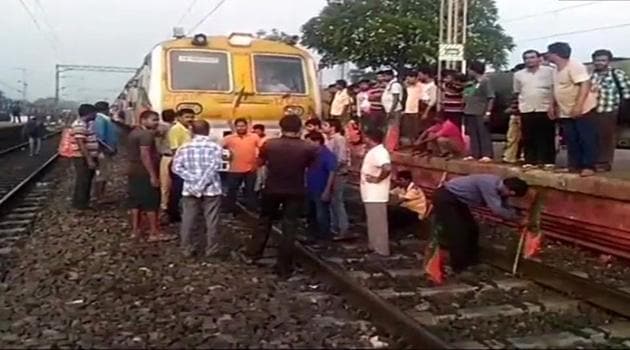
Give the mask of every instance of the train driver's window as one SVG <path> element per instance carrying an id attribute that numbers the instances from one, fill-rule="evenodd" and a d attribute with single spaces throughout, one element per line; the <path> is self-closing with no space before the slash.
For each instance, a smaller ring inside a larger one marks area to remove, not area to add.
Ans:
<path id="1" fill-rule="evenodd" d="M 256 91 L 262 93 L 289 93 L 306 94 L 306 88 L 302 58 L 296 57 L 279 56 L 265 55 L 255 55 L 254 60 L 256 83 Z"/>
<path id="2" fill-rule="evenodd" d="M 215 91 L 227 92 L 232 90 L 230 74 L 228 64 L 228 56 L 226 53 L 209 51 L 175 50 L 170 52 L 169 60 L 170 64 L 170 86 L 172 90 L 192 90 Z"/>

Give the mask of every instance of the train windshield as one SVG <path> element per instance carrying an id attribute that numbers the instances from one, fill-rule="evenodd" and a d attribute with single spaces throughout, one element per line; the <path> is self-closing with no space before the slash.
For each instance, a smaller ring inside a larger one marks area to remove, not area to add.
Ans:
<path id="1" fill-rule="evenodd" d="M 172 90 L 191 90 L 214 91 L 220 91 L 224 92 L 231 91 L 231 85 L 228 61 L 228 55 L 223 52 L 174 50 L 170 52 L 170 64 L 171 86 Z"/>
<path id="2" fill-rule="evenodd" d="M 279 56 L 271 55 L 255 55 L 254 60 L 256 83 L 256 91 L 260 93 L 288 93 L 305 94 L 306 90 L 305 77 L 303 67 L 304 67 L 302 59 L 298 57 Z"/>

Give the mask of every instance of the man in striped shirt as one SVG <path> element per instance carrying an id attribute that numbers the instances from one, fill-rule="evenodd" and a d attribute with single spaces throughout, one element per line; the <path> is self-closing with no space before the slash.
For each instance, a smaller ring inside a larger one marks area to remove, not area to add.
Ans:
<path id="1" fill-rule="evenodd" d="M 456 125 L 461 126 L 462 117 L 464 108 L 463 89 L 465 78 L 462 74 L 456 72 L 456 71 L 451 70 L 443 72 L 443 77 L 440 103 L 441 101 L 441 111 L 445 118 L 455 123 Z"/>
<path id="2" fill-rule="evenodd" d="M 78 108 L 79 118 L 72 123 L 71 129 L 73 152 L 73 157 L 72 161 L 75 168 L 75 184 L 72 204 L 75 209 L 81 210 L 85 210 L 89 208 L 90 195 L 92 183 L 97 165 L 97 161 L 99 150 L 99 146 L 97 138 L 93 128 L 93 123 L 97 112 L 95 106 L 88 104 L 83 104 Z"/>

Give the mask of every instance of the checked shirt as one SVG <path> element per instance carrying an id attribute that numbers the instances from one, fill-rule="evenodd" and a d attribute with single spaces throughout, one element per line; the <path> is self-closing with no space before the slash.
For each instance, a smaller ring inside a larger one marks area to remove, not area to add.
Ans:
<path id="1" fill-rule="evenodd" d="M 598 113 L 612 112 L 619 109 L 621 101 L 620 94 L 625 99 L 630 99 L 630 80 L 627 74 L 621 70 L 612 68 L 602 72 L 593 72 L 591 79 L 591 84 L 598 88 L 599 93 L 597 109 Z M 618 83 L 616 83 L 613 74 L 614 74 Z M 621 87 L 621 93 L 619 90 Z"/>
<path id="2" fill-rule="evenodd" d="M 210 137 L 195 135 L 191 142 L 184 144 L 176 153 L 173 160 L 173 172 L 179 176 L 184 180 L 182 196 L 205 197 L 218 196 L 222 194 L 221 181 L 219 171 L 221 167 L 222 157 L 222 148 L 216 143 L 212 141 Z"/>

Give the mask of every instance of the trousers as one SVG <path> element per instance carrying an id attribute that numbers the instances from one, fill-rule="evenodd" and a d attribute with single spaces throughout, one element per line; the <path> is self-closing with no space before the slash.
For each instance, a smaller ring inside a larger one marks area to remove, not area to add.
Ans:
<path id="1" fill-rule="evenodd" d="M 524 113 L 521 118 L 522 126 L 522 132 L 525 161 L 527 164 L 540 165 L 555 164 L 556 158 L 555 140 L 556 130 L 555 122 L 548 117 L 547 112 L 535 112 L 533 113 Z"/>
<path id="2" fill-rule="evenodd" d="M 308 197 L 309 210 L 307 215 L 309 232 L 314 239 L 327 240 L 331 238 L 331 207 L 330 202 L 325 202 L 321 200 L 321 195 L 313 194 Z"/>
<path id="3" fill-rule="evenodd" d="M 390 256 L 387 208 L 387 203 L 364 203 L 369 244 L 369 248 L 378 254 L 384 256 Z"/>
<path id="4" fill-rule="evenodd" d="M 228 172 L 226 175 L 227 187 L 226 208 L 228 212 L 233 213 L 236 211 L 236 203 L 238 190 L 240 189 L 241 185 L 244 185 L 246 204 L 248 209 L 253 209 L 256 205 L 256 199 L 254 190 L 257 177 L 257 171 L 251 171 L 253 172 L 241 173 Z"/>
<path id="5" fill-rule="evenodd" d="M 289 273 L 293 268 L 293 254 L 295 234 L 298 224 L 301 208 L 304 202 L 304 196 L 293 194 L 263 193 L 261 212 L 259 217 L 257 229 L 252 233 L 252 237 L 248 243 L 247 250 L 248 255 L 256 259 L 261 257 L 271 233 L 273 221 L 277 219 L 281 219 L 281 235 L 279 243 L 278 256 L 276 268 L 277 272 L 283 273 Z"/>
<path id="6" fill-rule="evenodd" d="M 577 170 L 584 169 L 590 169 L 594 171 L 598 153 L 598 134 L 596 117 L 592 114 L 588 114 L 574 118 L 564 118 L 561 120 L 563 131 L 568 153 L 568 168 Z"/>
<path id="7" fill-rule="evenodd" d="M 176 174 L 172 172 L 172 169 L 169 169 L 171 184 L 168 202 L 166 213 L 167 213 L 170 222 L 177 222 L 181 221 L 181 217 L 180 204 L 182 198 L 183 184 L 183 179 Z"/>
<path id="8" fill-rule="evenodd" d="M 219 220 L 221 196 L 205 196 L 200 198 L 189 196 L 182 197 L 182 220 L 180 232 L 181 245 L 183 249 L 191 251 L 200 249 L 208 251 L 215 247 L 217 243 L 219 224 Z M 198 227 L 201 222 L 205 223 L 205 235 L 200 234 L 202 230 Z"/>
<path id="9" fill-rule="evenodd" d="M 332 200 L 330 204 L 331 218 L 331 230 L 341 235 L 347 234 L 349 229 L 349 220 L 345 203 L 345 193 L 347 181 L 347 175 L 337 175 L 335 179 L 332 196 Z"/>
<path id="10" fill-rule="evenodd" d="M 477 159 L 484 157 L 493 158 L 493 149 L 491 135 L 487 124 L 482 116 L 468 115 L 464 115 L 464 122 L 466 133 L 470 138 L 470 155 Z"/>
<path id="11" fill-rule="evenodd" d="M 510 116 L 509 125 L 506 137 L 506 144 L 503 156 L 503 161 L 509 163 L 515 163 L 519 161 L 520 157 L 522 135 L 521 130 L 521 116 L 512 115 Z"/>
<path id="12" fill-rule="evenodd" d="M 162 156 L 160 160 L 159 176 L 160 178 L 160 189 L 161 197 L 160 208 L 163 210 L 167 210 L 169 201 L 170 192 L 171 184 L 170 167 L 172 160 L 172 156 Z"/>
<path id="13" fill-rule="evenodd" d="M 89 168 L 86 159 L 82 157 L 72 158 L 75 171 L 75 182 L 72 205 L 75 209 L 87 209 L 89 205 L 91 193 L 92 182 L 95 174 L 95 170 Z"/>
<path id="14" fill-rule="evenodd" d="M 597 124 L 598 140 L 597 165 L 611 168 L 614 161 L 614 156 L 617 144 L 617 136 L 618 138 L 617 130 L 618 116 L 619 112 L 616 110 L 612 112 L 595 113 L 594 118 Z"/>
<path id="15" fill-rule="evenodd" d="M 30 156 L 37 155 L 39 155 L 41 149 L 41 145 L 42 141 L 41 137 L 29 137 L 28 142 L 29 140 L 29 152 Z"/>

